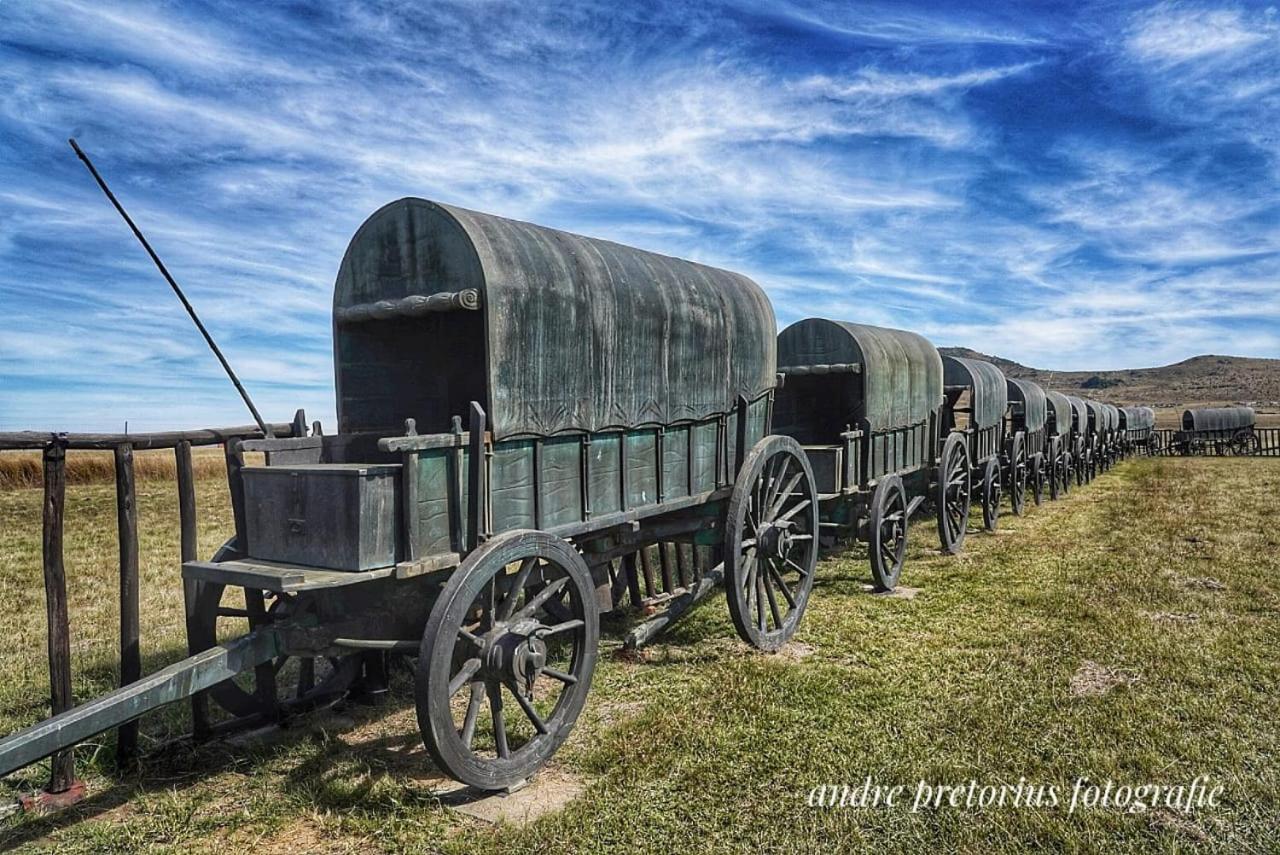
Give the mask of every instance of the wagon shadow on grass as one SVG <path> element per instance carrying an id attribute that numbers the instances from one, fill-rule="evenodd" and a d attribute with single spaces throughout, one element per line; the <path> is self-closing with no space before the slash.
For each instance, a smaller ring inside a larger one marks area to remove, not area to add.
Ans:
<path id="1" fill-rule="evenodd" d="M 360 799 L 379 777 L 370 775 L 359 787 L 334 788 L 340 776 L 350 782 L 351 764 L 420 781 L 450 780 L 431 762 L 415 725 L 394 733 L 386 733 L 381 721 L 412 720 L 413 694 L 401 679 L 376 704 L 349 699 L 273 724 L 193 745 L 188 736 L 170 741 L 144 754 L 138 768 L 122 776 L 113 772 L 114 755 L 107 741 L 91 766 L 105 777 L 105 788 L 92 788 L 85 799 L 60 812 L 31 816 L 14 827 L 0 832 L 0 851 L 9 851 L 85 821 L 98 819 L 124 808 L 140 796 L 163 793 L 182 793 L 209 783 L 222 774 L 236 770 L 269 774 L 280 783 L 282 798 L 307 792 L 327 807 L 340 808 L 359 802 L 363 808 L 377 812 L 382 806 L 377 800 L 367 804 Z M 309 742 L 323 743 L 325 750 L 272 774 L 272 765 Z M 433 801 L 449 806 L 463 805 L 486 794 L 461 791 L 439 795 L 424 793 L 424 804 Z M 38 791 L 44 784 L 41 766 L 34 766 L 26 775 L 9 779 L 21 793 Z M 372 729 L 384 731 L 368 738 L 344 739 L 346 735 Z M 175 658 L 182 654 L 175 649 L 169 653 Z"/>

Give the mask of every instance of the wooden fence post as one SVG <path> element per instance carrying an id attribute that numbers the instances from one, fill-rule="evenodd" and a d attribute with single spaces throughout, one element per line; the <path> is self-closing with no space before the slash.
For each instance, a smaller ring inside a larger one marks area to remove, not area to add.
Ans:
<path id="1" fill-rule="evenodd" d="M 57 443 L 45 446 L 43 458 L 44 486 L 43 521 L 43 569 L 46 598 L 48 648 L 52 712 L 56 715 L 69 709 L 73 706 L 72 693 L 68 611 L 63 554 L 63 527 L 65 500 L 65 448 Z M 52 757 L 48 792 L 56 794 L 68 791 L 75 785 L 74 750 L 68 749 Z"/>
<path id="2" fill-rule="evenodd" d="M 183 563 L 198 560 L 199 553 L 194 469 L 191 442 L 184 440 L 175 445 L 175 456 L 180 522 L 180 543 L 181 559 Z M 191 697 L 192 733 L 194 739 L 202 740 L 208 737 L 210 729 L 209 710 L 207 694 L 201 691 Z M 198 584 L 183 579 L 189 643 L 192 638 L 190 618 L 193 613 Z M 189 654 L 197 652 L 189 647 Z"/>
<path id="3" fill-rule="evenodd" d="M 120 569 L 119 584 L 120 622 L 120 687 L 141 679 L 139 553 L 135 480 L 133 448 L 126 443 L 114 448 Z M 119 769 L 125 769 L 136 761 L 139 723 L 135 720 L 120 727 L 117 732 L 116 762 Z"/>

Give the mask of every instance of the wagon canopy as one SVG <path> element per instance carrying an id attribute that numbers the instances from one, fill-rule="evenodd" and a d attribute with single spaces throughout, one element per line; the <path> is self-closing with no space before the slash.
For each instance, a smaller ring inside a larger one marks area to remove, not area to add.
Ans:
<path id="1" fill-rule="evenodd" d="M 1111 404 L 1102 402 L 1101 406 L 1105 416 L 1105 425 L 1108 430 L 1116 430 L 1119 426 L 1119 412 L 1118 408 Z"/>
<path id="2" fill-rule="evenodd" d="M 1124 427 L 1128 430 L 1145 430 L 1154 428 L 1155 422 L 1155 412 L 1151 407 L 1129 407 L 1121 408 L 1121 412 L 1124 416 Z"/>
<path id="3" fill-rule="evenodd" d="M 1233 407 L 1190 409 L 1184 411 L 1182 418 L 1182 430 L 1213 431 L 1228 431 L 1252 427 L 1255 422 L 1255 412 L 1251 407 L 1239 406 Z"/>
<path id="4" fill-rule="evenodd" d="M 1070 433 L 1073 422 L 1072 406 L 1067 396 L 1059 392 L 1047 391 L 1046 396 L 1048 413 L 1052 416 L 1057 434 L 1066 435 Z"/>
<path id="5" fill-rule="evenodd" d="M 1007 378 L 1007 393 L 1009 401 L 1020 407 L 1023 414 L 1025 429 L 1029 432 L 1035 432 L 1044 429 L 1047 419 L 1047 397 L 1042 387 L 1031 381 Z"/>
<path id="6" fill-rule="evenodd" d="M 1082 399 L 1085 405 L 1086 417 L 1086 425 L 1092 421 L 1095 431 L 1101 431 L 1106 429 L 1106 417 L 1101 404 L 1093 399 Z"/>
<path id="7" fill-rule="evenodd" d="M 753 401 L 775 385 L 776 324 L 771 304 L 762 289 L 746 276 L 629 247 L 416 198 L 404 198 L 379 209 L 359 228 L 345 254 L 335 285 L 334 326 L 339 431 L 400 433 L 405 418 L 416 418 L 419 430 L 447 431 L 451 415 L 464 414 L 471 399 L 483 403 L 495 438 L 668 424 L 731 412 L 739 394 Z"/>
<path id="8" fill-rule="evenodd" d="M 928 339 L 913 332 L 824 319 L 810 318 L 791 324 L 777 338 L 779 371 L 818 366 L 859 366 L 858 370 L 838 372 L 841 382 L 861 386 L 861 394 L 850 397 L 854 409 L 847 420 L 852 424 L 864 424 L 873 432 L 903 428 L 923 422 L 941 406 L 943 399 L 941 358 Z"/>
<path id="9" fill-rule="evenodd" d="M 1086 402 L 1081 397 L 1068 395 L 1067 397 L 1073 411 L 1075 430 L 1082 435 L 1087 431 L 1087 409 Z"/>
<path id="10" fill-rule="evenodd" d="M 998 367 L 986 361 L 950 356 L 943 356 L 944 381 L 947 386 L 968 386 L 972 388 L 972 425 L 979 429 L 992 427 L 1000 424 L 1008 405 L 1008 394 L 1005 377 Z"/>

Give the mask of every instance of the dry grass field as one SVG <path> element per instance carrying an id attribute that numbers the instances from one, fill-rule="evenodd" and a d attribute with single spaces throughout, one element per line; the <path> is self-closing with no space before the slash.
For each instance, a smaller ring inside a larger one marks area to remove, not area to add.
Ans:
<path id="1" fill-rule="evenodd" d="M 860 550 L 823 560 L 811 607 L 793 645 L 778 656 L 753 653 L 736 640 L 722 598 L 714 598 L 637 659 L 603 655 L 584 717 L 549 774 L 582 783 L 582 794 L 528 826 L 486 825 L 446 807 L 418 736 L 408 675 L 400 672 L 384 706 L 342 706 L 266 738 L 171 749 L 148 758 L 137 776 L 112 777 L 109 739 L 79 752 L 92 796 L 78 807 L 53 817 L 13 816 L 0 822 L 0 849 L 69 852 L 201 851 L 450 852 L 875 852 L 1152 851 L 1273 852 L 1280 842 L 1280 724 L 1275 710 L 1280 671 L 1280 459 L 1189 459 L 1131 460 L 1065 499 L 1001 521 L 998 534 L 971 536 L 961 557 L 943 557 L 929 522 L 915 524 L 903 584 L 919 590 L 914 597 L 878 597 L 864 592 L 867 570 Z M 1171 786 L 1205 774 L 1224 788 L 1218 806 L 1183 811 L 1049 808 L 815 808 L 805 805 L 810 788 L 827 783 L 944 784 L 1051 784 L 1069 793 L 1076 779 Z M 39 490 L 0 491 L 0 600 L 7 639 L 0 657 L 0 733 L 32 721 L 45 712 L 43 597 L 39 576 Z M 109 483 L 77 485 L 68 497 L 68 561 L 77 697 L 86 698 L 112 683 L 116 613 L 113 487 Z M 148 670 L 184 655 L 174 490 L 167 481 L 140 482 L 144 653 Z M 200 481 L 202 552 L 209 553 L 231 530 L 223 484 L 211 476 Z M 144 719 L 143 747 L 164 743 L 187 727 L 184 709 Z M 44 777 L 37 768 L 0 782 L 4 798 Z"/>

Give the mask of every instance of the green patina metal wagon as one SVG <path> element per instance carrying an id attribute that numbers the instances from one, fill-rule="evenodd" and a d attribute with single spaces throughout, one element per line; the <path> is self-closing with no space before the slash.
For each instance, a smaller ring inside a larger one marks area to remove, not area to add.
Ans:
<path id="1" fill-rule="evenodd" d="M 1254 410 L 1247 406 L 1189 409 L 1184 411 L 1181 420 L 1181 429 L 1174 433 L 1171 443 L 1172 449 L 1183 455 L 1212 453 L 1221 454 L 1254 455 L 1259 453 L 1261 446 L 1260 438 L 1255 431 L 1256 415 Z"/>
<path id="2" fill-rule="evenodd" d="M 935 487 L 947 493 L 937 497 L 940 528 L 958 525 L 947 513 L 967 521 L 969 504 L 968 466 L 963 466 L 963 478 L 948 488 L 946 479 L 935 480 L 942 403 L 942 365 L 938 352 L 925 338 L 912 332 L 812 317 L 788 326 L 778 337 L 779 372 L 786 379 L 776 396 L 774 429 L 802 444 L 813 472 L 826 540 L 852 537 L 867 543 L 873 579 L 878 590 L 891 590 L 898 582 L 905 555 L 907 522 Z"/>
<path id="3" fill-rule="evenodd" d="M 1089 415 L 1085 400 L 1077 396 L 1067 395 L 1072 411 L 1071 442 L 1070 444 L 1075 478 L 1077 486 L 1081 486 L 1091 480 L 1095 472 L 1095 467 L 1092 457 L 1092 450 L 1088 442 L 1089 434 Z"/>
<path id="4" fill-rule="evenodd" d="M 944 434 L 956 431 L 964 435 L 973 476 L 981 482 L 981 502 L 985 529 L 993 532 L 998 526 L 999 507 L 1008 474 L 1022 474 L 1022 491 L 1025 491 L 1025 448 L 1014 448 L 1015 437 L 1008 436 L 1005 416 L 1009 404 L 1006 378 L 997 366 L 985 361 L 944 355 L 943 359 L 946 400 L 943 423 Z M 1022 465 L 1015 462 L 1021 451 Z"/>
<path id="5" fill-rule="evenodd" d="M 1032 381 L 1006 378 L 1009 403 L 1007 436 L 1011 437 L 1006 480 L 1010 488 L 1010 499 L 1014 514 L 1021 514 L 1025 503 L 1025 488 L 1030 486 L 1035 505 L 1041 504 L 1047 473 L 1052 469 L 1048 433 L 1046 428 L 1048 419 L 1048 400 L 1042 387 Z"/>
<path id="6" fill-rule="evenodd" d="M 1073 438 L 1074 418 L 1072 404 L 1066 395 L 1053 391 L 1046 391 L 1046 434 L 1048 441 L 1047 446 L 1051 469 L 1049 480 L 1050 497 L 1056 500 L 1059 496 L 1068 494 L 1074 475 Z"/>
<path id="7" fill-rule="evenodd" d="M 590 687 L 599 637 L 599 613 L 614 606 L 613 562 L 656 542 L 684 541 L 713 546 L 723 554 L 723 578 L 735 627 L 754 646 L 775 650 L 794 633 L 810 595 L 817 552 L 818 502 L 810 460 L 792 438 L 770 434 L 776 358 L 775 317 L 764 291 L 741 275 L 614 244 L 417 199 L 402 199 L 379 210 L 358 230 L 340 267 L 333 303 L 339 430 L 337 435 L 246 441 L 242 450 L 265 453 L 266 465 L 230 468 L 236 535 L 212 560 L 184 564 L 192 658 L 0 742 L 0 773 L 20 766 L 168 703 L 207 689 L 212 700 L 236 717 L 279 708 L 282 672 L 294 673 L 287 704 L 306 705 L 345 690 L 370 652 L 400 651 L 417 655 L 416 702 L 423 742 L 443 772 L 484 790 L 516 786 L 546 762 L 571 731 Z M 899 453 L 885 443 L 869 444 L 866 463 Z"/>
<path id="8" fill-rule="evenodd" d="M 1095 400 L 1088 398 L 1084 399 L 1085 406 L 1085 432 L 1086 462 L 1090 480 L 1107 469 L 1108 459 L 1109 418 L 1105 405 Z"/>
<path id="9" fill-rule="evenodd" d="M 1141 450 L 1148 454 L 1158 454 L 1160 447 L 1160 436 L 1155 430 L 1155 412 L 1152 408 L 1144 406 L 1119 408 L 1120 427 L 1125 454 L 1131 454 Z"/>

